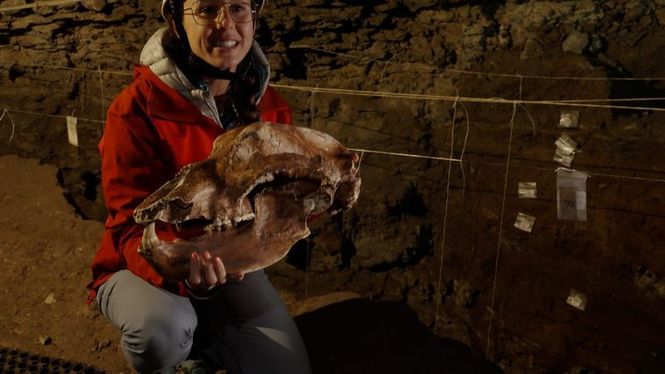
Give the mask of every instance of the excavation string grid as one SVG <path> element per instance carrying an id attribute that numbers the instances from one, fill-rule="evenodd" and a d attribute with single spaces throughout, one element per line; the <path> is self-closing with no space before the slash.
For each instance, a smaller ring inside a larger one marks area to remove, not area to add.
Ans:
<path id="1" fill-rule="evenodd" d="M 290 90 L 309 92 L 308 108 L 311 114 L 314 94 L 319 93 L 327 94 L 390 98 L 399 99 L 459 102 L 466 112 L 465 102 L 474 103 L 519 105 L 529 117 L 535 132 L 535 121 L 526 108 L 525 104 L 549 105 L 558 106 L 579 106 L 591 108 L 618 109 L 665 111 L 665 108 L 608 105 L 592 104 L 596 102 L 629 102 L 652 101 L 665 101 L 665 97 L 653 98 L 597 99 L 547 100 L 521 100 L 521 87 L 520 91 L 520 100 L 512 100 L 500 98 L 481 98 L 452 96 L 408 94 L 388 92 L 338 89 L 330 88 L 310 87 L 287 85 L 271 84 L 275 87 Z M 646 81 L 665 80 L 665 78 L 611 78 L 587 77 L 554 77 L 491 73 L 485 73 L 470 71 L 443 69 L 454 73 L 481 76 L 510 78 L 517 79 L 521 82 L 527 79 L 594 80 L 619 80 Z M 75 71 L 83 73 L 92 73 L 98 76 L 99 83 L 104 85 L 103 75 L 114 75 L 132 77 L 131 72 L 98 69 L 75 68 L 59 66 L 30 64 L 24 66 L 49 69 Z M 460 160 L 443 157 L 421 155 L 404 152 L 394 152 L 356 148 L 368 153 L 446 161 L 460 162 Z M 590 172 L 588 176 L 600 176 L 608 178 L 648 181 L 658 183 L 665 183 L 665 178 L 654 178 L 608 173 L 596 173 Z M 5 107 L 3 113 L 11 121 L 12 131 L 10 139 L 14 138 L 14 124 L 9 112 L 33 115 L 54 118 L 61 118 L 67 120 L 69 116 L 40 113 L 32 111 L 18 110 Z M 78 118 L 78 121 L 104 124 L 104 120 L 97 120 L 89 118 Z M 466 160 L 470 164 L 495 164 L 487 161 Z M 100 93 L 103 111 L 103 103 L 104 93 L 102 88 Z M 555 169 L 539 168 L 554 172 Z M 2 125 L 2 118 L 0 118 L 0 125 Z M 310 113 L 310 123 L 312 118 Z"/>
<path id="2" fill-rule="evenodd" d="M 49 118 L 62 119 L 65 124 L 73 118 L 77 118 L 77 121 L 95 123 L 103 125 L 104 121 L 95 119 L 48 114 L 31 111 L 12 109 L 5 107 L 3 110 L 3 115 L 0 115 L 0 126 L 3 126 L 3 121 L 8 121 L 11 133 L 7 140 L 10 144 L 16 135 L 16 124 L 11 113 L 37 116 Z M 405 152 L 394 152 L 350 147 L 349 149 L 353 151 L 388 156 L 423 159 L 438 161 L 449 161 L 457 163 L 462 163 L 461 159 L 456 158 L 432 156 Z M 621 174 L 588 172 L 590 177 L 601 177 L 615 179 L 620 179 L 659 183 L 665 183 L 665 178 L 658 178 L 634 176 Z M 497 166 L 504 165 L 500 163 L 467 159 L 463 161 L 468 164 L 490 165 Z M 515 167 L 546 171 L 551 172 L 555 172 L 557 168 L 551 168 L 528 166 L 521 165 L 517 166 L 511 165 L 511 167 Z M 638 170 L 632 170 L 635 172 L 642 172 L 652 174 L 658 174 L 658 172 L 650 172 Z M 542 162 L 542 160 L 522 160 L 526 161 Z M 611 165 L 603 168 L 611 168 Z M 464 109 L 463 102 L 460 103 Z"/>
<path id="3" fill-rule="evenodd" d="M 105 372 L 100 369 L 84 364 L 32 353 L 18 349 L 0 348 L 0 373 L 9 374 L 17 373 L 46 374 L 102 374 Z"/>
<path id="4" fill-rule="evenodd" d="M 512 106 L 512 114 L 508 123 L 510 134 L 506 141 L 507 149 L 505 163 L 497 164 L 504 166 L 503 185 L 501 197 L 501 209 L 493 274 L 491 281 L 491 298 L 488 308 L 488 326 L 486 340 L 486 356 L 490 358 L 494 344 L 494 325 L 498 315 L 495 310 L 501 263 L 500 258 L 502 250 L 501 245 L 504 232 L 504 221 L 511 218 L 505 216 L 509 174 L 511 167 L 511 151 L 516 115 L 519 107 L 528 117 L 535 133 L 537 124 L 525 106 L 530 105 L 540 105 L 554 107 L 616 109 L 659 112 L 664 112 L 665 108 L 655 107 L 602 104 L 607 103 L 646 102 L 665 101 L 665 97 L 645 98 L 559 100 L 523 100 L 522 83 L 526 79 L 607 80 L 665 80 L 664 78 L 547 77 L 475 72 L 443 69 L 449 73 L 510 78 L 519 80 L 519 91 L 516 99 L 469 97 L 402 93 L 379 91 L 340 89 L 277 84 L 272 84 L 276 88 L 299 91 L 308 93 L 307 108 L 310 128 L 314 120 L 315 94 L 410 100 L 422 100 L 436 102 L 451 102 L 454 113 L 450 136 L 451 146 L 449 157 L 427 156 L 404 152 L 392 152 L 362 148 L 349 148 L 364 155 L 371 154 L 393 157 L 402 157 L 426 159 L 447 162 L 448 169 L 441 244 L 437 278 L 434 329 L 437 330 L 440 305 L 439 299 L 440 295 L 446 242 L 446 226 L 448 215 L 451 171 L 454 163 L 458 165 L 464 173 L 463 163 L 472 163 L 487 164 L 483 161 L 463 160 L 468 135 L 469 117 L 465 107 L 467 126 L 467 133 L 462 151 L 458 159 L 454 157 L 455 120 L 458 106 L 466 103 L 489 104 L 504 104 Z M 19 365 L 36 364 L 30 355 L 16 351 L 2 350 L 4 372 Z M 99 66 L 96 70 L 50 66 L 38 66 L 45 68 L 70 70 L 98 74 L 101 91 L 101 108 L 104 113 L 104 74 L 131 75 L 131 73 L 102 70 Z M 665 179 L 603 173 L 584 173 L 589 176 L 597 176 L 665 183 Z M 0 121 L 5 117 L 12 119 L 12 137 L 14 137 L 14 121 L 9 112 L 68 119 L 68 124 L 71 116 L 60 116 L 5 108 Z M 583 311 L 587 295 L 573 294 L 568 299 L 563 301 Z M 556 142 L 565 151 L 575 146 L 566 144 L 566 138 Z M 393 61 L 389 60 L 385 62 L 381 77 L 382 81 Z M 305 294 L 309 294 L 309 266 L 307 266 L 305 285 Z M 103 123 L 103 120 L 79 118 L 78 120 Z M 554 173 L 555 169 L 538 168 Z M 309 248 L 307 248 L 307 262 L 309 262 Z M 22 363 L 20 357 L 25 358 L 26 363 Z M 521 214 L 523 220 L 528 216 Z M 57 360 L 58 366 L 63 362 Z M 633 170 L 636 174 L 641 170 Z"/>
<path id="5" fill-rule="evenodd" d="M 663 112 L 665 108 L 659 107 L 649 107 L 618 105 L 603 105 L 595 103 L 608 102 L 648 102 L 665 101 L 665 97 L 613 98 L 587 99 L 573 99 L 557 100 L 553 99 L 539 100 L 516 100 L 502 98 L 470 97 L 465 97 L 446 95 L 436 95 L 390 92 L 388 91 L 348 89 L 319 87 L 317 83 L 316 87 L 271 83 L 272 87 L 288 90 L 303 91 L 311 94 L 318 93 L 333 94 L 345 96 L 356 96 L 413 100 L 444 101 L 453 103 L 457 102 L 512 105 L 516 103 L 520 105 L 535 105 L 577 107 L 601 109 L 616 109 Z M 521 81 L 529 79 L 589 80 L 604 80 L 608 81 L 617 80 L 642 81 L 665 81 L 665 77 L 659 78 L 626 78 L 574 77 L 552 77 L 511 74 L 483 73 L 458 70 L 449 70 L 458 74 L 464 73 L 479 76 L 513 78 Z M 41 65 L 31 64 L 23 66 L 49 69 L 74 71 L 86 73 L 93 73 L 98 75 L 100 84 L 104 85 L 103 74 L 118 75 L 132 77 L 132 72 L 102 70 L 100 66 L 96 69 L 76 68 L 52 65 Z M 100 94 L 103 100 L 104 94 L 102 86 Z"/>

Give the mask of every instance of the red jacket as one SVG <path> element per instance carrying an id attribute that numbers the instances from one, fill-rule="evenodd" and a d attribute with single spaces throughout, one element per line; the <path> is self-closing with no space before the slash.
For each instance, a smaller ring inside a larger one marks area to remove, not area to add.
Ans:
<path id="1" fill-rule="evenodd" d="M 93 301 L 99 286 L 118 270 L 127 269 L 154 285 L 184 295 L 182 284 L 167 284 L 137 252 L 144 226 L 134 223 L 133 211 L 144 199 L 176 174 L 183 166 L 207 158 L 212 149 L 213 142 L 224 130 L 211 119 L 203 115 L 197 107 L 160 79 L 146 65 L 135 68 L 134 81 L 120 93 L 108 110 L 105 129 L 99 145 L 102 161 L 102 186 L 108 214 L 100 244 L 92 263 L 93 280 L 88 286 L 90 291 L 88 302 Z M 281 123 L 291 123 L 291 115 L 288 104 L 269 86 L 259 105 L 262 120 Z M 173 233 L 158 232 L 160 237 L 166 240 L 174 239 Z"/>

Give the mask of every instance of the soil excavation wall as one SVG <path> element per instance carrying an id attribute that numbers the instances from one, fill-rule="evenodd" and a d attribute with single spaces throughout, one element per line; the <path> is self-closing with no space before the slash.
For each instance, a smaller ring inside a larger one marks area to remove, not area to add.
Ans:
<path id="1" fill-rule="evenodd" d="M 421 321 L 442 336 L 463 341 L 510 372 L 632 372 L 655 367 L 665 359 L 665 173 L 663 100 L 665 69 L 661 56 L 665 38 L 665 1 L 626 0 L 612 1 L 362 1 L 270 1 L 261 17 L 258 38 L 271 62 L 273 83 L 292 105 L 296 124 L 327 132 L 352 148 L 363 150 L 361 170 L 364 185 L 357 206 L 340 216 L 320 219 L 312 225 L 313 236 L 294 247 L 287 260 L 269 269 L 273 280 L 289 297 L 298 298 L 342 290 L 357 292 L 369 298 L 403 302 L 415 310 Z M 0 1 L 0 109 L 6 109 L 0 124 L 0 154 L 16 154 L 57 166 L 59 179 L 72 205 L 86 219 L 103 220 L 105 214 L 99 183 L 99 159 L 96 146 L 103 129 L 104 112 L 116 94 L 128 83 L 144 42 L 162 24 L 157 0 L 90 0 L 33 7 L 25 0 Z M 564 133 L 577 142 L 571 168 L 590 175 L 586 182 L 586 221 L 558 219 L 556 142 Z M 77 116 L 79 147 L 68 144 L 66 116 Z M 580 115 L 577 129 L 560 128 L 561 115 L 572 111 Z M 519 198 L 518 187 L 523 182 L 536 182 L 536 198 Z M 530 233 L 514 227 L 519 212 L 535 218 Z M 426 156 L 417 158 L 378 152 Z"/>

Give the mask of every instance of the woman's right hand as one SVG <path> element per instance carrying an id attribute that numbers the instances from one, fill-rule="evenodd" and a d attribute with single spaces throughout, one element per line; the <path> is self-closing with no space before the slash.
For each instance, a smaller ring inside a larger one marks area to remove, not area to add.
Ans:
<path id="1" fill-rule="evenodd" d="M 235 274 L 228 274 L 220 257 L 214 257 L 207 251 L 201 254 L 194 252 L 192 253 L 190 263 L 190 273 L 187 279 L 187 283 L 192 289 L 199 290 L 211 289 L 216 286 L 224 284 L 227 280 L 240 281 L 245 276 L 241 273 Z"/>

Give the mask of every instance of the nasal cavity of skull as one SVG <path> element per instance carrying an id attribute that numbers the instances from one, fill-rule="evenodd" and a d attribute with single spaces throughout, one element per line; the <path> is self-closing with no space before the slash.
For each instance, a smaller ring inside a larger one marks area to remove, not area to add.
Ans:
<path id="1" fill-rule="evenodd" d="M 212 206 L 211 202 L 215 200 L 215 196 L 217 192 L 215 188 L 211 186 L 197 189 L 191 197 L 186 196 L 173 198 L 169 202 L 171 222 L 176 221 L 180 221 L 196 219 L 200 217 L 204 219 L 210 218 L 215 214 L 211 210 Z"/>

